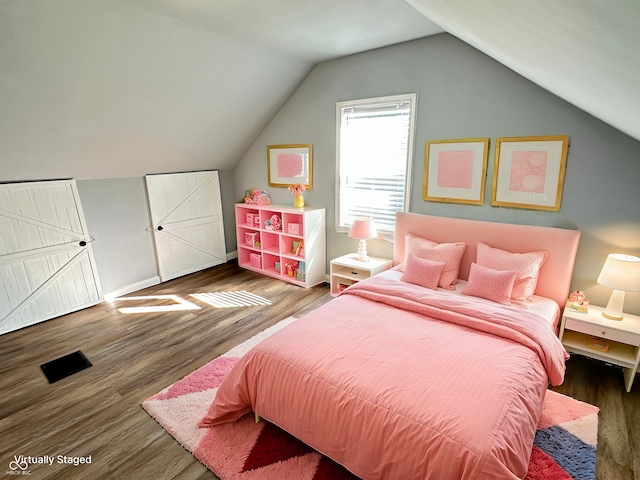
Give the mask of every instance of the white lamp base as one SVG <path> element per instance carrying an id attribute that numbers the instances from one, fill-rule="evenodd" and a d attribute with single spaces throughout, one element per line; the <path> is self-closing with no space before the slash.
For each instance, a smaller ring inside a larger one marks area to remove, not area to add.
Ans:
<path id="1" fill-rule="evenodd" d="M 365 239 L 361 239 L 359 240 L 357 256 L 356 258 L 358 261 L 367 262 L 369 261 L 369 258 L 367 254 L 366 240 Z"/>
<path id="2" fill-rule="evenodd" d="M 623 320 L 623 308 L 625 292 L 618 290 L 613 290 L 610 298 L 606 308 L 602 313 L 603 317 L 613 320 Z"/>

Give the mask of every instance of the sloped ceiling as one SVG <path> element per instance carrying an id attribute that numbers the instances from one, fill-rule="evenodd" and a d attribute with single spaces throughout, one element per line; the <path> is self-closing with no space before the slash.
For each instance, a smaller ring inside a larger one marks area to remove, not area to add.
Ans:
<path id="1" fill-rule="evenodd" d="M 445 30 L 546 89 L 635 138 L 640 140 L 640 4 L 632 0 L 610 2 L 599 0 L 511 0 L 498 2 L 492 0 L 404 0 Z"/>
<path id="2" fill-rule="evenodd" d="M 569 0 L 507 1 L 479 0 L 247 0 L 0 0 L 0 182 L 50 178 L 103 178 L 139 176 L 147 173 L 233 167 L 317 62 L 447 31 L 536 83 L 640 141 L 640 9 L 635 1 Z"/>
<path id="3" fill-rule="evenodd" d="M 600 0 L 512 0 L 496 2 L 492 0 L 286 0 L 205 0 L 186 2 L 182 0 L 123 0 L 215 31 L 279 49 L 316 62 L 445 31 L 472 45 L 535 83 L 640 141 L 640 7 L 637 1 L 627 0 L 608 2 Z M 420 12 L 428 22 L 419 20 L 415 12 Z"/>
<path id="4" fill-rule="evenodd" d="M 60 178 L 78 179 L 132 177 L 155 173 L 233 167 L 317 62 L 442 32 L 442 30 L 401 0 L 19 0 L 0 0 L 0 182 Z"/>
<path id="5" fill-rule="evenodd" d="M 402 0 L 195 0 L 191 1 L 177 0 L 120 0 L 127 3 L 154 11 L 212 31 L 240 39 L 256 45 L 265 45 L 297 56 L 314 63 L 444 32 Z"/>

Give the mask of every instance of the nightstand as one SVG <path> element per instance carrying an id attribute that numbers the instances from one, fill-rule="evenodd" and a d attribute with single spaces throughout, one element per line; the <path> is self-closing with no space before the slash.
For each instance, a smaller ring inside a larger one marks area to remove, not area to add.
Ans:
<path id="1" fill-rule="evenodd" d="M 623 367 L 626 390 L 630 392 L 640 361 L 640 317 L 625 313 L 623 320 L 619 321 L 608 319 L 602 316 L 603 307 L 590 305 L 587 313 L 579 313 L 566 308 L 563 313 L 559 337 L 567 351 L 579 354 Z M 605 352 L 601 345 L 599 350 L 589 343 L 602 344 L 608 348 Z"/>
<path id="2" fill-rule="evenodd" d="M 369 262 L 356 261 L 357 253 L 345 255 L 332 260 L 330 263 L 330 273 L 331 295 L 336 296 L 345 288 L 359 281 L 370 277 L 389 269 L 393 266 L 393 261 L 388 259 L 369 257 Z"/>

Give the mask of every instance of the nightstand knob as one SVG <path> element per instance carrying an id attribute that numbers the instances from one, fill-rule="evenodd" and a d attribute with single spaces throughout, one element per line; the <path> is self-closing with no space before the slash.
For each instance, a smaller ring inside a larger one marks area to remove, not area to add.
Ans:
<path id="1" fill-rule="evenodd" d="M 606 335 L 606 331 L 602 331 L 602 335 Z"/>

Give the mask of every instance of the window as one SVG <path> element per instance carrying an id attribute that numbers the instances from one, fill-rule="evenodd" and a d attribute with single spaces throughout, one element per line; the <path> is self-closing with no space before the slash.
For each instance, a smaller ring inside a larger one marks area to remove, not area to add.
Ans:
<path id="1" fill-rule="evenodd" d="M 338 102 L 336 111 L 337 117 L 337 231 L 346 233 L 356 217 L 372 217 L 379 232 L 393 232 L 395 227 L 395 213 L 408 210 L 412 157 L 416 94 L 403 95 L 343 102 Z"/>

